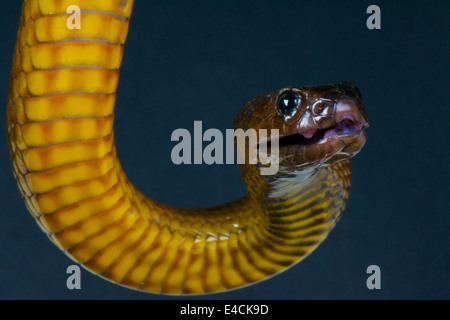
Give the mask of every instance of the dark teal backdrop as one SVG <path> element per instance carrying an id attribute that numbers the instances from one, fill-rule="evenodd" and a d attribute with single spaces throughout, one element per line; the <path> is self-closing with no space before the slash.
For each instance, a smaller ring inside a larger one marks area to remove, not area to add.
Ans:
<path id="1" fill-rule="evenodd" d="M 448 98 L 450 48 L 448 39 L 450 9 L 448 1 L 171 1 L 136 1 L 124 57 L 118 91 L 115 128 L 119 155 L 130 180 L 147 195 L 164 203 L 186 207 L 203 207 L 222 203 L 246 195 L 237 165 L 203 165 L 177 166 L 171 163 L 170 152 L 175 143 L 170 141 L 171 132 L 179 127 L 193 130 L 193 120 L 203 120 L 203 128 L 231 129 L 234 116 L 245 101 L 260 93 L 273 91 L 288 85 L 311 85 L 350 80 L 361 89 L 371 124 L 367 145 L 353 161 L 353 183 L 350 201 L 342 219 L 326 241 L 306 260 L 274 278 L 240 290 L 200 298 L 227 299 L 450 299 L 449 208 L 449 128 L 450 110 Z M 27 211 L 20 197 L 10 169 L 6 140 L 6 128 L 0 136 L 0 299 L 147 299 L 174 298 L 136 292 L 109 283 L 82 270 L 82 291 L 69 291 L 66 287 L 66 267 L 73 263 L 45 237 Z M 3 102 L 0 115 L 4 120 L 11 62 L 20 13 L 20 1 L 10 1 L 0 6 L 0 96 Z M 381 267 L 381 290 L 368 290 L 366 286 L 366 268 L 373 264 Z M 381 7 L 382 30 L 368 30 L 366 9 L 372 3 Z"/>

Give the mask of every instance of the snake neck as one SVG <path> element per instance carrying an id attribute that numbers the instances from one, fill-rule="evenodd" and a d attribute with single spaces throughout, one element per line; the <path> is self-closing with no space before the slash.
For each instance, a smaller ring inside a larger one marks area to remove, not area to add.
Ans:
<path id="1" fill-rule="evenodd" d="M 350 160 L 345 160 L 329 166 L 322 166 L 307 168 L 302 170 L 279 173 L 275 176 L 260 176 L 255 167 L 244 165 L 241 169 L 251 201 L 259 204 L 258 208 L 265 217 L 268 232 L 277 239 L 298 239 L 305 236 L 307 230 L 312 237 L 311 243 L 320 244 L 339 220 L 347 202 L 351 181 Z"/>

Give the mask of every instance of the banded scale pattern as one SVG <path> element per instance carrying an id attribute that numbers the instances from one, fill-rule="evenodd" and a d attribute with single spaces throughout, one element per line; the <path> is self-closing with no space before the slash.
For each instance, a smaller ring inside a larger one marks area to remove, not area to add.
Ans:
<path id="1" fill-rule="evenodd" d="M 74 1 L 58 0 L 24 0 L 11 75 L 7 114 L 7 127 L 12 168 L 26 206 L 49 239 L 75 261 L 94 273 L 121 285 L 144 291 L 172 294 L 195 294 L 222 291 L 247 285 L 270 277 L 304 258 L 323 241 L 341 215 L 348 197 L 350 182 L 350 166 L 347 160 L 303 174 L 293 174 L 288 180 L 259 181 L 253 167 L 242 170 L 250 196 L 218 207 L 194 210 L 174 208 L 153 201 L 136 190 L 122 171 L 114 145 L 113 112 L 121 62 L 133 4 L 133 0 L 77 0 L 82 16 L 82 29 L 66 28 L 67 9 Z"/>

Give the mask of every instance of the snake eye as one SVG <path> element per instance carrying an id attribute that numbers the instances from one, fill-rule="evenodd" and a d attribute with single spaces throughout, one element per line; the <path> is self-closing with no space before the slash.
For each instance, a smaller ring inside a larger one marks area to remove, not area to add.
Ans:
<path id="1" fill-rule="evenodd" d="M 286 90 L 288 91 L 283 92 L 279 97 L 277 105 L 278 112 L 284 115 L 289 115 L 293 113 L 298 107 L 302 98 L 299 95 L 294 92 L 290 90 Z"/>

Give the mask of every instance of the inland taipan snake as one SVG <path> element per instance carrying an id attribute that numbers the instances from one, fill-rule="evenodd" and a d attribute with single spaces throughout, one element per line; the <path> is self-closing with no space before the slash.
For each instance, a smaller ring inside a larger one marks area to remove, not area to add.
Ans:
<path id="1" fill-rule="evenodd" d="M 351 173 L 349 158 L 358 153 L 366 141 L 365 129 L 368 125 L 359 90 L 349 82 L 313 87 L 287 87 L 270 94 L 261 95 L 245 103 L 235 119 L 234 128 L 279 129 L 279 172 L 274 175 L 260 175 L 261 163 L 240 165 L 248 196 L 233 202 L 210 208 L 190 210 L 170 207 L 148 198 L 134 188 L 121 169 L 113 139 L 113 111 L 121 61 L 133 4 L 133 0 L 40 0 L 25 0 L 14 54 L 7 111 L 7 130 L 13 172 L 27 207 L 41 228 L 56 245 L 75 261 L 94 273 L 121 285 L 145 291 L 172 294 L 191 294 L 217 292 L 248 285 L 276 274 L 306 257 L 325 239 L 340 217 L 348 199 Z M 74 4 L 81 8 L 81 29 L 67 28 L 67 8 Z"/>

